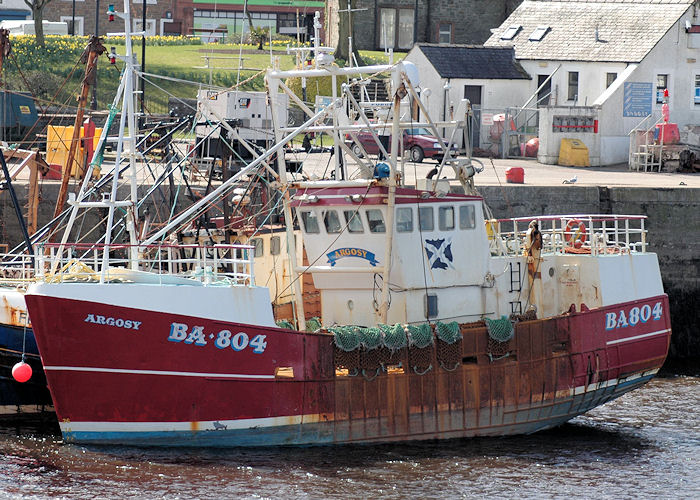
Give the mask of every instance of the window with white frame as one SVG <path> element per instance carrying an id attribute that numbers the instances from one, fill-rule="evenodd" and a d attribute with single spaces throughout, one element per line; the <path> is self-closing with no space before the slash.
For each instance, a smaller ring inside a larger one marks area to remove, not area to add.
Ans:
<path id="1" fill-rule="evenodd" d="M 443 44 L 448 44 L 452 43 L 452 23 L 439 23 L 438 32 L 438 43 Z"/>
<path id="2" fill-rule="evenodd" d="M 414 19 L 414 9 L 399 9 L 399 18 L 397 38 L 398 38 L 398 48 L 403 49 L 410 49 L 413 45 Z"/>
<path id="3" fill-rule="evenodd" d="M 60 22 L 66 22 L 68 26 L 67 32 L 69 35 L 82 36 L 84 35 L 84 18 L 81 16 L 75 16 L 75 18 L 72 16 L 60 16 Z"/>
<path id="4" fill-rule="evenodd" d="M 694 85 L 694 102 L 695 106 L 700 106 L 700 74 L 696 75 L 695 74 Z"/>
<path id="5" fill-rule="evenodd" d="M 379 36 L 379 44 L 380 48 L 392 48 L 409 49 L 413 46 L 414 20 L 414 9 L 381 8 L 380 13 Z"/>
<path id="6" fill-rule="evenodd" d="M 146 27 L 145 31 L 146 36 L 156 36 L 156 19 L 146 19 Z M 144 31 L 142 27 L 142 19 L 133 19 L 133 32 L 139 32 Z"/>
<path id="7" fill-rule="evenodd" d="M 396 24 L 396 9 L 390 8 L 380 8 L 379 44 L 380 48 L 384 49 L 389 48 L 394 48 Z"/>

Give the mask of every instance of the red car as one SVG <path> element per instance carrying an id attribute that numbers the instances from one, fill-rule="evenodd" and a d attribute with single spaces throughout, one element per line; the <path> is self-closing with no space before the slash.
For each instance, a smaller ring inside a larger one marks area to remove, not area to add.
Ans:
<path id="1" fill-rule="evenodd" d="M 440 162 L 445 154 L 440 146 L 438 138 L 433 135 L 425 128 L 403 129 L 403 149 L 399 152 L 403 155 L 403 150 L 409 151 L 409 159 L 413 162 L 421 162 L 425 158 L 432 158 Z M 380 151 L 379 147 L 369 131 L 361 131 L 356 133 L 357 139 L 362 146 L 353 140 L 350 134 L 346 134 L 346 143 L 359 158 L 363 155 L 362 147 L 368 154 L 379 155 Z M 390 152 L 391 135 L 381 135 L 382 130 L 375 129 L 387 152 Z M 456 157 L 457 149 L 453 144 L 452 149 L 452 155 Z M 386 126 L 390 128 L 390 124 Z"/>

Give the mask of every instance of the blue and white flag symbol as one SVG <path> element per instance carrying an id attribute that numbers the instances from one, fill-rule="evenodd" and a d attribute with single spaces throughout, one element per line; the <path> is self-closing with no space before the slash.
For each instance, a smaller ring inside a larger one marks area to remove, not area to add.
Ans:
<path id="1" fill-rule="evenodd" d="M 451 249 L 452 242 L 450 238 L 434 239 L 425 239 L 425 250 L 429 261 L 430 269 L 454 269 L 453 262 L 453 257 Z"/>

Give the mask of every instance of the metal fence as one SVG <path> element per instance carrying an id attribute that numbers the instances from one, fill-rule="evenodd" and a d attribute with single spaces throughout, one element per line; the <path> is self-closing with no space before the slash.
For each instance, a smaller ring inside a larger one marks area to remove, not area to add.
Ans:
<path id="1" fill-rule="evenodd" d="M 486 154 L 504 158 L 520 158 L 528 156 L 527 144 L 529 140 L 539 136 L 539 108 L 482 108 L 474 105 L 472 116 L 468 126 L 467 135 L 470 139 L 475 154 Z"/>

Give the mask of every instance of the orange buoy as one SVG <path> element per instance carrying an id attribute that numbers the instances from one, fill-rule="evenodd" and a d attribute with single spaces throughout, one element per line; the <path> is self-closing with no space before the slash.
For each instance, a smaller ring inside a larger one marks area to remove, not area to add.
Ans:
<path id="1" fill-rule="evenodd" d="M 32 370 L 31 366 L 23 361 L 20 361 L 13 366 L 12 371 L 12 375 L 14 379 L 18 382 L 22 383 L 27 382 L 31 378 L 32 374 Z"/>

